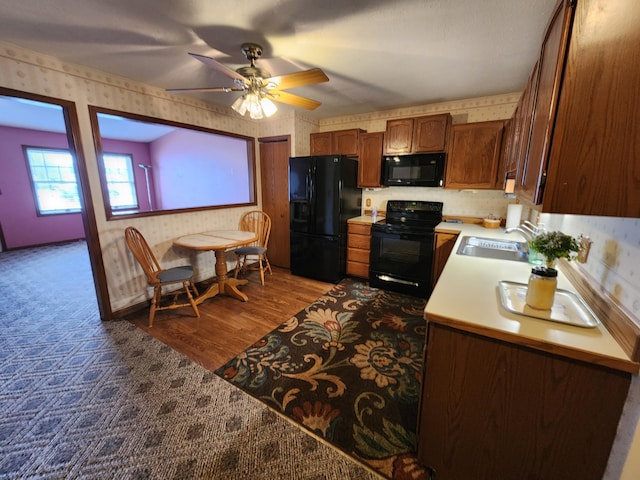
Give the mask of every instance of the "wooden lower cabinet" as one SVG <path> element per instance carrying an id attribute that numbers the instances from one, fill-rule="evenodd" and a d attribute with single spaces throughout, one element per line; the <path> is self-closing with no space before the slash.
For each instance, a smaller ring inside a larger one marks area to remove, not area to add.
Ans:
<path id="1" fill-rule="evenodd" d="M 371 224 L 350 222 L 348 226 L 347 251 L 347 274 L 358 277 L 368 279 L 369 277 L 369 260 L 370 250 Z"/>
<path id="2" fill-rule="evenodd" d="M 429 321 L 425 365 L 418 423 L 418 460 L 436 471 L 436 478 L 449 480 L 514 479 L 564 480 L 569 479 L 602 479 L 631 380 L 630 374 L 466 332 Z"/>
<path id="3" fill-rule="evenodd" d="M 458 238 L 458 234 L 455 234 L 443 232 L 435 232 L 434 251 L 434 255 L 432 275 L 432 286 L 435 286 L 449 257 Z"/>

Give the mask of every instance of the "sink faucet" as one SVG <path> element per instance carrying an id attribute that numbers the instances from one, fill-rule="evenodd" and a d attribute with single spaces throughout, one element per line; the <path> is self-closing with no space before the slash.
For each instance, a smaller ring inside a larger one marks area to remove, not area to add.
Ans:
<path id="1" fill-rule="evenodd" d="M 508 234 L 508 233 L 517 232 L 521 234 L 526 241 L 527 241 L 531 240 L 533 236 L 536 232 L 532 229 L 526 225 L 523 225 L 525 224 L 515 227 L 508 228 L 503 231 Z"/>

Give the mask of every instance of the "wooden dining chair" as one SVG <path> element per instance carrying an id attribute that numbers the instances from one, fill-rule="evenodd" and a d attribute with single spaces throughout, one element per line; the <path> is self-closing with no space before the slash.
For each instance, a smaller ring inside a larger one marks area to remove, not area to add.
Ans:
<path id="1" fill-rule="evenodd" d="M 157 311 L 191 306 L 197 317 L 200 317 L 194 297 L 199 295 L 193 280 L 193 267 L 189 265 L 173 267 L 166 269 L 162 269 L 156 258 L 142 234 L 135 227 L 126 227 L 125 236 L 128 247 L 142 268 L 146 276 L 148 284 L 154 288 L 154 292 L 151 302 L 149 317 L 149 327 L 152 327 L 154 318 Z M 182 283 L 183 289 L 175 290 L 168 292 L 163 292 L 163 287 Z M 173 295 L 172 303 L 163 305 L 160 303 L 163 296 Z M 178 296 L 184 291 L 188 299 L 188 303 L 178 303 Z"/>
<path id="2" fill-rule="evenodd" d="M 271 219 L 268 214 L 260 210 L 254 210 L 243 213 L 238 226 L 240 230 L 254 232 L 258 237 L 256 241 L 251 244 L 240 247 L 234 250 L 237 258 L 234 275 L 236 279 L 239 273 L 251 269 L 260 271 L 261 284 L 264 286 L 264 273 L 266 269 L 272 275 L 271 267 L 267 255 L 267 250 L 271 227 Z M 248 263 L 250 257 L 257 260 L 256 262 Z"/>

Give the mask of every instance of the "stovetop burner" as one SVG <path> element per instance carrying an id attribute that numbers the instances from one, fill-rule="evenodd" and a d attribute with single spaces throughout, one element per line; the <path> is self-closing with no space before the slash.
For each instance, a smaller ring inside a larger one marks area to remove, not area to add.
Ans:
<path id="1" fill-rule="evenodd" d="M 387 230 L 391 228 L 399 230 L 414 231 L 431 230 L 442 221 L 443 202 L 419 201 L 393 200 L 387 201 L 386 217 L 375 223 L 371 228 L 378 229 L 383 229 Z"/>

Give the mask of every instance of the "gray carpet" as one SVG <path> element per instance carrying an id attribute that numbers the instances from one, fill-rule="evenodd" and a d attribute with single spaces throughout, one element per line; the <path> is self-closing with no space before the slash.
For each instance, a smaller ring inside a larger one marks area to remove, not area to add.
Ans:
<path id="1" fill-rule="evenodd" d="M 265 405 L 126 322 L 100 322 L 85 244 L 77 242 L 63 245 L 0 253 L 0 470 L 1 479 L 248 479 L 375 479 L 379 476 L 270 411 Z"/>

